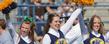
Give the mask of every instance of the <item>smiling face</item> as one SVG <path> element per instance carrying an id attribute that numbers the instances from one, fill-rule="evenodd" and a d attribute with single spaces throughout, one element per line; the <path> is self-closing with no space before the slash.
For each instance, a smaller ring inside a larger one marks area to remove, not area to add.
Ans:
<path id="1" fill-rule="evenodd" d="M 104 25 L 100 17 L 96 15 L 93 15 L 89 23 L 90 25 L 90 29 L 99 33 L 104 34 L 105 34 Z"/>
<path id="2" fill-rule="evenodd" d="M 91 19 L 89 25 L 90 23 L 90 28 L 94 31 L 101 33 L 104 33 L 104 29 L 103 24 L 100 17 L 96 15 L 93 15 Z"/>
<path id="3" fill-rule="evenodd" d="M 56 30 L 58 30 L 60 27 L 60 17 L 58 16 L 54 16 L 51 23 L 50 22 L 50 27 Z"/>
<path id="4" fill-rule="evenodd" d="M 100 23 L 101 23 L 99 18 L 95 17 L 93 21 L 93 26 L 92 27 L 94 31 L 98 31 L 100 28 Z"/>
<path id="5" fill-rule="evenodd" d="M 20 31 L 22 36 L 27 36 L 30 30 L 30 23 L 23 23 L 21 26 L 21 30 Z"/>

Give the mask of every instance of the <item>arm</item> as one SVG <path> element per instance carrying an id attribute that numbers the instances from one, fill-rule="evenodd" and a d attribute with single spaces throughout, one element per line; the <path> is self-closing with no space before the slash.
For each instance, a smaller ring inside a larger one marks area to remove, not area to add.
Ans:
<path id="1" fill-rule="evenodd" d="M 51 42 L 51 40 L 48 34 L 46 34 L 43 39 L 42 42 L 42 44 L 50 44 Z"/>
<path id="2" fill-rule="evenodd" d="M 8 29 L 9 32 L 11 36 L 14 41 L 14 44 L 16 44 L 16 41 L 18 38 L 19 37 L 16 31 L 16 30 L 12 24 L 12 22 L 10 20 L 9 14 L 7 14 L 6 17 L 6 22 Z"/>
<path id="3" fill-rule="evenodd" d="M 8 28 L 9 32 L 10 33 L 12 38 L 17 34 L 16 30 L 12 24 L 12 23 L 13 22 L 9 21 L 8 20 L 7 25 L 9 29 Z"/>
<path id="4" fill-rule="evenodd" d="M 72 25 L 74 21 L 81 12 L 83 10 L 81 8 L 77 8 L 72 14 L 65 24 L 59 29 L 63 32 L 64 36 L 68 31 L 69 29 L 70 31 L 70 28 Z"/>
<path id="5" fill-rule="evenodd" d="M 18 34 L 15 34 L 13 40 L 14 40 L 14 44 L 18 44 L 20 40 L 20 38 Z"/>
<path id="6" fill-rule="evenodd" d="M 10 18 L 9 14 L 6 14 L 5 19 L 6 17 L 6 24 L 9 32 L 12 38 L 13 38 L 15 34 L 15 29 L 14 31 L 15 28 L 13 26 L 11 20 L 10 22 Z"/>
<path id="7" fill-rule="evenodd" d="M 68 43 L 71 43 L 77 41 L 78 38 L 79 40 L 78 41 L 83 39 L 79 38 L 82 37 L 81 33 L 80 24 L 78 22 L 76 25 L 72 27 L 70 31 L 65 35 L 65 37 L 68 41 Z"/>
<path id="8" fill-rule="evenodd" d="M 108 33 L 107 31 L 105 39 L 107 43 L 108 41 L 109 43 L 109 31 Z"/>

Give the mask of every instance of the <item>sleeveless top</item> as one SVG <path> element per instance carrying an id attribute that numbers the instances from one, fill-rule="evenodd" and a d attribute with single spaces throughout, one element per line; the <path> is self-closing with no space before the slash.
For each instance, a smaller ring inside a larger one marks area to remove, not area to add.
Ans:
<path id="1" fill-rule="evenodd" d="M 59 38 L 49 33 L 46 33 L 50 36 L 51 42 L 51 44 L 55 44 L 58 39 L 63 38 L 64 38 L 64 34 L 59 30 L 58 30 L 60 37 Z"/>
<path id="2" fill-rule="evenodd" d="M 91 33 L 90 32 L 89 38 L 84 41 L 84 44 L 105 44 L 105 42 L 103 41 L 105 41 L 103 36 L 102 33 L 100 37 L 97 37 Z"/>
<path id="3" fill-rule="evenodd" d="M 33 41 L 29 43 L 27 43 L 21 38 L 20 37 L 20 42 L 17 44 L 34 44 L 34 42 Z"/>

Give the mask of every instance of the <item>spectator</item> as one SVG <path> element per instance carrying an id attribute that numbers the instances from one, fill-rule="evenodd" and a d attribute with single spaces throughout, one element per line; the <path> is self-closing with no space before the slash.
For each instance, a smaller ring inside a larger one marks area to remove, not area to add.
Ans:
<path id="1" fill-rule="evenodd" d="M 5 20 L 4 19 L 0 19 L 0 44 L 14 44 L 14 42 L 11 35 L 10 36 L 10 31 L 9 33 L 8 28 L 5 27 L 7 27 L 6 24 Z"/>

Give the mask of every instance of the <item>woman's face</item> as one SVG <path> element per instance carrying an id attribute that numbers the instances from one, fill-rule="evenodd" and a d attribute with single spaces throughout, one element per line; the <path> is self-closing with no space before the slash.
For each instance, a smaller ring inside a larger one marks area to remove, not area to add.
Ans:
<path id="1" fill-rule="evenodd" d="M 21 31 L 20 29 L 21 35 L 22 35 L 26 36 L 26 34 L 27 36 L 30 30 L 30 24 L 23 23 L 21 27 Z"/>
<path id="2" fill-rule="evenodd" d="M 92 27 L 94 31 L 98 31 L 100 28 L 100 19 L 96 17 L 95 17 L 93 22 L 93 26 Z"/>
<path id="3" fill-rule="evenodd" d="M 58 30 L 60 27 L 60 17 L 56 16 L 54 17 L 53 18 L 53 19 L 51 23 L 50 22 L 50 27 L 56 30 Z"/>

